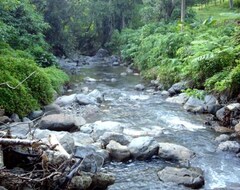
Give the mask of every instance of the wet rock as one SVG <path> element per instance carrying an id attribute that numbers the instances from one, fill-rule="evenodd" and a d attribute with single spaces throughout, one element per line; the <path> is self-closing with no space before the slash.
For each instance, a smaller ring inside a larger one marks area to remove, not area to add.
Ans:
<path id="1" fill-rule="evenodd" d="M 31 112 L 28 116 L 29 119 L 33 120 L 41 117 L 42 115 L 43 117 L 44 112 L 42 110 L 39 110 Z"/>
<path id="2" fill-rule="evenodd" d="M 52 114 L 54 115 L 49 115 L 42 118 L 39 124 L 39 128 L 42 129 L 46 129 L 56 131 L 71 131 L 79 129 L 79 127 L 85 124 L 86 122 L 84 118 L 80 117 L 75 117 L 71 115 L 61 114 Z"/>
<path id="3" fill-rule="evenodd" d="M 240 135 L 240 123 L 236 124 L 238 125 L 235 125 L 234 129 L 237 134 Z"/>
<path id="4" fill-rule="evenodd" d="M 80 189 L 84 190 L 89 188 L 92 182 L 92 178 L 90 177 L 91 176 L 85 175 L 81 173 L 81 176 L 77 176 L 73 177 L 69 185 L 69 189 Z"/>
<path id="5" fill-rule="evenodd" d="M 88 134 L 80 132 L 75 132 L 71 134 L 72 138 L 74 139 L 75 143 L 76 146 L 87 145 L 94 143 L 94 141 L 92 137 L 91 138 L 90 134 Z"/>
<path id="6" fill-rule="evenodd" d="M 110 155 L 108 150 L 102 149 L 100 149 L 95 152 L 104 159 L 104 163 L 108 161 L 110 161 Z"/>
<path id="7" fill-rule="evenodd" d="M 225 107 L 224 107 L 220 109 L 216 112 L 216 116 L 218 120 L 223 121 L 224 121 L 225 115 Z"/>
<path id="8" fill-rule="evenodd" d="M 91 104 L 92 105 L 98 105 L 97 99 L 88 95 L 82 94 L 77 94 L 76 96 L 77 102 L 81 105 L 87 105 Z"/>
<path id="9" fill-rule="evenodd" d="M 96 89 L 94 90 L 87 95 L 90 97 L 91 97 L 95 98 L 97 103 L 102 103 L 104 100 L 104 95 L 98 90 Z"/>
<path id="10" fill-rule="evenodd" d="M 44 111 L 44 115 L 58 114 L 62 113 L 62 110 L 60 106 L 56 104 L 49 104 L 51 105 L 44 106 L 43 111 Z"/>
<path id="11" fill-rule="evenodd" d="M 230 138 L 230 136 L 225 134 L 223 134 L 215 138 L 215 141 L 219 143 L 221 142 L 228 141 Z"/>
<path id="12" fill-rule="evenodd" d="M 5 124 L 11 122 L 11 119 L 9 117 L 5 116 L 1 116 L 0 119 L 0 125 Z"/>
<path id="13" fill-rule="evenodd" d="M 188 111 L 196 113 L 203 113 L 204 111 L 204 101 L 191 96 L 188 100 L 184 105 L 184 109 L 186 109 Z"/>
<path id="14" fill-rule="evenodd" d="M 137 84 L 134 89 L 138 91 L 143 91 L 145 88 L 146 87 L 142 84 Z"/>
<path id="15" fill-rule="evenodd" d="M 179 93 L 186 89 L 186 82 L 179 82 L 172 85 L 172 87 L 167 91 L 169 92 L 171 96 Z"/>
<path id="16" fill-rule="evenodd" d="M 216 132 L 220 133 L 229 134 L 227 133 L 232 133 L 235 131 L 231 129 L 230 128 L 218 126 L 214 126 L 214 128 L 213 128 Z"/>
<path id="17" fill-rule="evenodd" d="M 195 153 L 187 148 L 183 146 L 169 143 L 159 143 L 159 149 L 158 156 L 161 158 L 168 160 L 185 161 L 189 160 L 194 157 Z"/>
<path id="18" fill-rule="evenodd" d="M 129 150 L 134 159 L 143 160 L 150 159 L 152 156 L 157 154 L 159 146 L 157 142 L 155 141 L 153 137 L 140 137 L 133 139 L 129 145 L 128 146 Z"/>
<path id="19" fill-rule="evenodd" d="M 18 115 L 18 114 L 13 113 L 10 117 L 10 119 L 14 122 L 21 122 L 21 120 Z"/>
<path id="20" fill-rule="evenodd" d="M 105 49 L 102 48 L 98 50 L 94 57 L 102 58 L 107 57 L 109 56 L 109 52 Z"/>
<path id="21" fill-rule="evenodd" d="M 121 64 L 117 61 L 116 61 L 112 63 L 112 66 L 119 66 Z"/>
<path id="22" fill-rule="evenodd" d="M 165 167 L 164 169 L 158 172 L 158 176 L 161 181 L 169 183 L 167 182 L 170 182 L 175 183 L 179 185 L 183 185 L 187 187 L 189 187 L 195 189 L 201 188 L 204 184 L 204 180 L 203 171 L 199 168 L 179 168 L 169 167 Z"/>
<path id="23" fill-rule="evenodd" d="M 222 151 L 227 151 L 231 152 L 238 153 L 240 149 L 240 144 L 238 142 L 234 141 L 226 141 L 221 143 L 220 143 L 217 149 L 219 152 L 219 150 Z"/>
<path id="24" fill-rule="evenodd" d="M 120 123 L 119 122 L 107 121 L 101 122 L 103 121 L 98 121 L 94 123 L 90 126 L 93 128 L 92 136 L 94 140 L 96 140 L 106 132 L 111 132 L 122 133 L 123 131 L 123 125 Z"/>
<path id="25" fill-rule="evenodd" d="M 54 103 L 60 106 L 65 106 L 70 105 L 76 101 L 76 94 L 74 94 L 70 95 L 66 96 L 68 95 L 64 96 L 62 96 L 56 99 L 56 101 Z"/>
<path id="26" fill-rule="evenodd" d="M 90 188 L 88 189 L 107 189 L 107 187 L 113 184 L 114 184 L 115 180 L 115 177 L 113 175 L 104 173 L 98 173 L 92 176 L 92 183 Z"/>
<path id="27" fill-rule="evenodd" d="M 92 83 L 97 82 L 97 80 L 93 78 L 87 77 L 85 77 L 84 80 L 86 82 Z"/>
<path id="28" fill-rule="evenodd" d="M 34 126 L 32 124 L 32 123 L 27 124 L 29 123 L 15 122 L 10 124 L 10 129 L 11 135 L 15 136 L 19 138 L 26 138 L 27 135 L 30 131 L 30 127 Z"/>
<path id="29" fill-rule="evenodd" d="M 129 150 L 127 146 L 124 146 L 119 143 L 115 141 L 111 140 L 107 146 L 106 147 L 106 148 L 109 152 L 110 153 L 110 157 L 114 160 L 121 162 L 123 161 L 127 161 L 130 157 L 130 155 L 131 155 Z"/>
<path id="30" fill-rule="evenodd" d="M 186 103 L 189 98 L 186 93 L 182 93 L 177 96 L 167 98 L 166 101 L 172 103 L 181 104 L 182 105 Z"/>
<path id="31" fill-rule="evenodd" d="M 101 141 L 104 147 L 112 140 L 117 142 L 121 144 L 122 145 L 127 145 L 131 142 L 132 138 L 123 134 L 114 132 L 106 132 L 103 134 L 104 135 L 100 137 L 100 141 Z"/>
<path id="32" fill-rule="evenodd" d="M 123 72 L 119 75 L 123 76 L 127 76 L 127 73 L 125 72 Z"/>
<path id="33" fill-rule="evenodd" d="M 162 91 L 161 94 L 163 97 L 167 97 L 170 96 L 170 93 L 167 91 Z"/>

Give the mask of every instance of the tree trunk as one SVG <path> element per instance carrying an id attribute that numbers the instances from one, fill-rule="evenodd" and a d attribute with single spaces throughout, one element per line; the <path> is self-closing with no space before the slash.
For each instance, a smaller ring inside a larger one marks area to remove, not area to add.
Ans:
<path id="1" fill-rule="evenodd" d="M 229 5 L 230 9 L 233 9 L 233 0 L 229 0 Z"/>
<path id="2" fill-rule="evenodd" d="M 186 4 L 186 0 L 181 0 L 181 22 L 182 24 L 181 29 L 183 32 L 183 26 L 185 18 Z"/>

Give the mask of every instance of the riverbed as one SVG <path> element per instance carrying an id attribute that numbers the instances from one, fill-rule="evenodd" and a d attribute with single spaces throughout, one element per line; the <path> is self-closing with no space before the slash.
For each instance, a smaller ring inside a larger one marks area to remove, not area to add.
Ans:
<path id="1" fill-rule="evenodd" d="M 232 187 L 240 188 L 239 182 L 240 176 L 239 158 L 232 154 L 223 152 L 216 152 L 217 144 L 214 140 L 218 135 L 208 127 L 204 125 L 207 115 L 198 115 L 190 113 L 184 110 L 181 105 L 174 104 L 166 102 L 164 97 L 152 87 L 147 84 L 145 84 L 146 88 L 143 92 L 134 90 L 135 85 L 145 83 L 140 76 L 132 73 L 126 73 L 126 67 L 122 66 L 112 66 L 102 63 L 95 63 L 90 65 L 82 66 L 77 73 L 73 74 L 71 81 L 74 85 L 72 93 L 78 93 L 83 87 L 87 87 L 91 90 L 96 89 L 104 93 L 104 102 L 100 107 L 100 113 L 95 116 L 87 119 L 90 123 L 98 120 L 107 121 L 115 121 L 123 123 L 127 126 L 127 134 L 134 136 L 152 136 L 159 142 L 167 142 L 182 145 L 192 150 L 196 153 L 196 157 L 192 159 L 187 165 L 200 168 L 204 171 L 205 181 L 205 185 L 203 189 L 213 189 L 224 188 L 228 189 Z M 116 183 L 108 188 L 111 190 L 124 190 L 128 189 L 135 190 L 155 190 L 164 189 L 168 190 L 187 189 L 189 188 L 177 186 L 173 184 L 165 184 L 158 179 L 157 172 L 166 166 L 178 166 L 178 164 L 165 161 L 155 157 L 147 161 L 135 161 L 131 160 L 125 163 L 112 162 L 104 166 L 102 170 L 113 173 L 116 177 Z M 89 82 L 83 83 L 82 78 L 89 77 L 96 79 L 96 82 Z"/>

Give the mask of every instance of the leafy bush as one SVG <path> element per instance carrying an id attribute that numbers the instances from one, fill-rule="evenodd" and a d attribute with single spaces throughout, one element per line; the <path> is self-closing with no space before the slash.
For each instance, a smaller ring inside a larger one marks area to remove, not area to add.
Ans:
<path id="1" fill-rule="evenodd" d="M 50 80 L 52 86 L 55 91 L 59 92 L 60 87 L 67 81 L 69 81 L 69 76 L 67 74 L 60 70 L 55 67 L 48 67 L 43 69 L 42 69 L 46 74 L 47 76 Z"/>

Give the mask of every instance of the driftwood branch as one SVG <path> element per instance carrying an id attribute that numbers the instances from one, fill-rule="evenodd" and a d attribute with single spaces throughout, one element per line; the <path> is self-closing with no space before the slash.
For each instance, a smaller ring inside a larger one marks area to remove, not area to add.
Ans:
<path id="1" fill-rule="evenodd" d="M 44 144 L 43 142 L 42 144 L 42 142 L 38 140 L 34 140 L 20 139 L 16 139 L 4 138 L 0 138 L 0 145 L 19 145 L 28 146 L 32 146 L 37 147 Z"/>
<path id="2" fill-rule="evenodd" d="M 17 88 L 27 80 L 33 75 L 37 72 L 35 71 L 33 72 L 29 75 L 27 77 L 14 87 L 9 84 L 8 82 L 0 83 L 0 86 L 3 86 L 4 85 L 11 89 L 13 89 L 13 90 Z"/>

